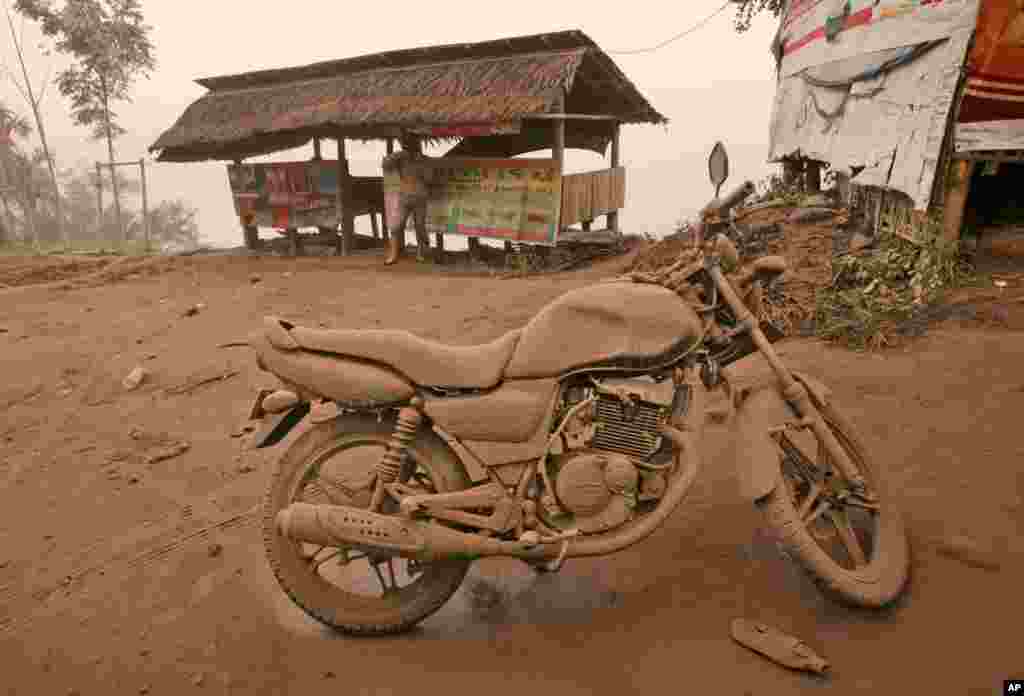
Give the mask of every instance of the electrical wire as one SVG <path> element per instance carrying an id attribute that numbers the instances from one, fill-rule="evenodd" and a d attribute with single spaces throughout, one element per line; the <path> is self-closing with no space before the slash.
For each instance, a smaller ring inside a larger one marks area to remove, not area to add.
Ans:
<path id="1" fill-rule="evenodd" d="M 701 28 L 721 13 L 731 4 L 733 4 L 733 0 L 726 0 L 726 2 L 711 14 L 693 26 L 653 47 L 632 50 L 618 51 L 605 51 L 605 53 L 612 55 L 628 55 L 652 52 L 660 49 L 688 35 Z"/>

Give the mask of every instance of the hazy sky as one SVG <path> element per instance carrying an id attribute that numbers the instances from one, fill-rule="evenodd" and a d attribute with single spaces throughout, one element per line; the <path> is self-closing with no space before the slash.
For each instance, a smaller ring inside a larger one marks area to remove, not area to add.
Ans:
<path id="1" fill-rule="evenodd" d="M 604 6 L 594 0 L 526 1 L 490 7 L 466 0 L 449 0 L 442 5 L 401 1 L 391 10 L 382 2 L 368 3 L 304 0 L 263 4 L 247 0 L 144 0 L 143 8 L 152 32 L 158 66 L 151 78 L 138 82 L 133 103 L 120 106 L 121 124 L 130 132 L 117 142 L 119 161 L 150 157 L 146 150 L 205 89 L 193 82 L 201 77 L 302 64 L 425 45 L 475 41 L 569 29 L 581 29 L 608 52 L 652 47 L 693 25 L 719 7 L 722 0 L 693 0 L 669 3 L 643 0 Z M 627 170 L 627 198 L 619 222 L 626 233 L 670 233 L 674 222 L 700 208 L 712 194 L 707 178 L 706 158 L 715 139 L 725 141 L 733 164 L 728 188 L 746 178 L 758 180 L 775 169 L 766 163 L 769 119 L 776 78 L 768 46 L 775 28 L 774 19 L 762 15 L 750 31 L 739 36 L 733 31 L 731 7 L 701 29 L 655 52 L 611 56 L 657 110 L 670 118 L 668 126 L 635 125 L 622 128 L 622 161 Z M 198 209 L 201 235 L 218 246 L 241 244 L 241 232 L 234 213 L 223 163 L 176 164 L 150 166 L 149 188 L 153 199 L 182 198 Z M 105 158 L 105 147 L 89 141 L 87 131 L 73 125 L 58 91 L 50 86 L 43 107 L 47 131 L 61 168 Z M 36 81 L 61 67 L 61 58 L 40 55 L 38 29 L 26 22 L 24 38 L 31 71 Z M 349 157 L 354 175 L 377 175 L 384 144 L 349 144 Z M 607 165 L 594 153 L 567 151 L 567 171 L 583 171 Z M 0 87 L 0 98 L 28 115 L 29 109 L 6 77 Z M 0 45 L 7 69 L 18 67 L 5 29 Z M 307 158 L 312 149 L 275 154 L 271 159 Z M 325 144 L 324 157 L 334 157 L 334 145 Z M 358 219 L 357 228 L 369 228 L 365 219 Z"/>

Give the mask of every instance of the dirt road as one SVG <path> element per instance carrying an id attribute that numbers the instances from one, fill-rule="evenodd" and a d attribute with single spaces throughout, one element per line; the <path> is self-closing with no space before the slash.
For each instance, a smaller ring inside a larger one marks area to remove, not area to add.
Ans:
<path id="1" fill-rule="evenodd" d="M 916 557 L 912 588 L 900 606 L 881 614 L 846 611 L 820 598 L 763 537 L 758 512 L 738 499 L 724 432 L 709 432 L 703 474 L 686 506 L 648 542 L 605 561 L 570 561 L 559 575 L 536 580 L 517 562 L 481 562 L 473 574 L 490 577 L 509 596 L 496 610 L 480 611 L 464 592 L 416 633 L 394 639 L 356 640 L 334 636 L 304 617 L 278 590 L 264 561 L 254 512 L 279 449 L 244 454 L 236 437 L 256 388 L 268 384 L 245 349 L 216 349 L 217 344 L 246 336 L 267 313 L 338 328 L 405 327 L 429 337 L 467 344 L 490 339 L 523 322 L 556 295 L 616 270 L 621 259 L 581 273 L 516 280 L 435 274 L 406 263 L 385 271 L 375 256 L 350 259 L 199 258 L 165 261 L 80 283 L 0 290 L 0 665 L 0 692 L 11 694 L 337 694 L 512 693 L 879 694 L 997 694 L 1004 677 L 1024 675 L 1024 506 L 1024 451 L 1020 415 L 1024 410 L 1024 332 L 949 321 L 912 346 L 883 356 L 856 354 L 800 339 L 780 344 L 789 363 L 827 380 L 874 448 L 908 518 Z M 727 628 L 736 615 L 759 619 L 803 638 L 834 665 L 828 680 L 786 671 L 731 642 Z M 960 534 L 988 547 L 999 569 L 972 567 L 938 552 L 944 540 Z M 0 260 L 0 284 L 69 277 Z M 138 364 L 151 373 L 138 390 L 126 393 L 120 382 Z M 190 446 L 184 453 L 157 461 L 155 456 L 182 441 Z"/>

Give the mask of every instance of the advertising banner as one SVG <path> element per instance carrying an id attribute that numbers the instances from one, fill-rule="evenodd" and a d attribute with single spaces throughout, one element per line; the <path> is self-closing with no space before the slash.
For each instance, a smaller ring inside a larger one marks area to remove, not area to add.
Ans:
<path id="1" fill-rule="evenodd" d="M 557 242 L 561 204 L 561 179 L 558 163 L 552 159 L 443 159 L 428 160 L 430 168 L 435 170 L 438 183 L 427 203 L 427 232 L 489 238 L 553 246 Z M 384 176 L 385 203 L 389 220 L 397 220 L 402 186 L 402 180 L 396 173 Z"/>
<path id="2" fill-rule="evenodd" d="M 228 177 L 236 211 L 243 224 L 277 228 L 327 226 L 337 226 L 338 161 L 323 160 L 316 161 L 228 165 Z"/>

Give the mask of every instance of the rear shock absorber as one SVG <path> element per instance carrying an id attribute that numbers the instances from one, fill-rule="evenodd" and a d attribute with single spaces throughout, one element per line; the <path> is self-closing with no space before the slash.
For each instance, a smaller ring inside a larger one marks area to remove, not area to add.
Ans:
<path id="1" fill-rule="evenodd" d="M 393 483 L 398 479 L 409 445 L 413 440 L 419 427 L 423 420 L 423 414 L 415 402 L 412 406 L 401 408 L 398 414 L 396 426 L 385 452 L 378 463 L 376 469 L 378 477 L 370 507 L 374 511 L 379 510 L 384 498 L 386 484 Z"/>

